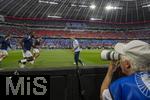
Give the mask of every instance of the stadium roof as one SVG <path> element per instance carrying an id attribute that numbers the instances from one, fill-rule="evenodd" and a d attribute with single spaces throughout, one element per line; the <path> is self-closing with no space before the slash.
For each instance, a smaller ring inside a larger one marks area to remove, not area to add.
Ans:
<path id="1" fill-rule="evenodd" d="M 141 21 L 142 22 L 150 20 L 150 0 L 0 0 L 0 15 L 17 17 L 26 18 L 53 18 L 64 19 L 83 20 L 101 20 L 105 22 L 137 22 Z"/>

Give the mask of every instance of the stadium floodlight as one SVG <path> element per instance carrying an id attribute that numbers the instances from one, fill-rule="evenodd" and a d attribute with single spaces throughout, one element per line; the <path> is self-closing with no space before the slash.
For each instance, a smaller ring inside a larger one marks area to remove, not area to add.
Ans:
<path id="1" fill-rule="evenodd" d="M 47 3 L 55 5 L 59 3 L 55 2 L 51 2 L 47 1 L 39 0 L 39 3 L 45 3 L 49 4 Z"/>
<path id="2" fill-rule="evenodd" d="M 110 5 L 109 5 L 104 8 L 107 10 L 121 10 L 122 8 L 123 7 L 118 7 L 114 6 L 114 7 Z"/>
<path id="3" fill-rule="evenodd" d="M 90 6 L 91 9 L 95 9 L 96 7 L 97 6 L 93 4 L 91 5 Z"/>
<path id="4" fill-rule="evenodd" d="M 63 18 L 60 16 L 52 16 L 48 15 L 49 18 Z"/>
<path id="5" fill-rule="evenodd" d="M 54 4 L 55 5 L 59 3 L 55 2 L 49 2 L 50 4 Z"/>
<path id="6" fill-rule="evenodd" d="M 107 10 L 111 10 L 115 8 L 110 5 L 109 5 L 104 8 Z"/>
<path id="7" fill-rule="evenodd" d="M 39 3 L 48 3 L 50 2 L 46 1 L 39 0 Z"/>
<path id="8" fill-rule="evenodd" d="M 116 10 L 118 8 L 116 7 L 112 8 Z"/>
<path id="9" fill-rule="evenodd" d="M 76 7 L 78 5 L 72 4 L 71 5 L 72 7 Z"/>
<path id="10" fill-rule="evenodd" d="M 89 6 L 85 5 L 79 5 L 79 7 L 87 8 Z"/>
<path id="11" fill-rule="evenodd" d="M 150 7 L 150 4 L 142 6 L 142 8 Z"/>
<path id="12" fill-rule="evenodd" d="M 95 18 L 91 18 L 89 19 L 94 21 L 96 20 L 99 21 L 97 20 L 101 20 L 103 19 Z"/>

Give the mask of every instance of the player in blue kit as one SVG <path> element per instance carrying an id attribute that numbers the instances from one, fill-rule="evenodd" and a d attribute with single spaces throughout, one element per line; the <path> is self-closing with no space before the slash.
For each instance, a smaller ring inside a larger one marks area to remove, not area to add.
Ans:
<path id="1" fill-rule="evenodd" d="M 28 62 L 32 64 L 34 63 L 34 59 L 32 54 L 31 51 L 31 50 L 33 46 L 33 39 L 34 37 L 32 33 L 30 33 L 26 35 L 25 36 L 22 40 L 21 42 L 21 46 L 23 50 L 23 59 L 21 60 L 19 60 L 19 64 L 21 68 L 24 68 L 26 63 Z"/>
<path id="2" fill-rule="evenodd" d="M 2 40 L 0 43 L 1 44 L 0 51 L 0 62 L 8 56 L 8 51 L 7 53 L 8 48 L 11 48 L 10 40 L 11 36 L 10 35 L 6 35 Z"/>

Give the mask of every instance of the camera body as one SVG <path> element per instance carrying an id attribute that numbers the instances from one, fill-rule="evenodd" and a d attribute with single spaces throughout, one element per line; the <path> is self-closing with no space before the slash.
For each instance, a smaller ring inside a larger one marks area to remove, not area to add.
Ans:
<path id="1" fill-rule="evenodd" d="M 120 59 L 120 54 L 112 50 L 102 50 L 101 55 L 101 59 L 105 60 L 109 60 L 116 61 Z"/>

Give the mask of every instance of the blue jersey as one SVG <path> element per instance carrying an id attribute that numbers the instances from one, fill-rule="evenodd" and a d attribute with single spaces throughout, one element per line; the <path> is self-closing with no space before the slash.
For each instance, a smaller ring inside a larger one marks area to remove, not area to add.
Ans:
<path id="1" fill-rule="evenodd" d="M 9 46 L 11 49 L 10 40 L 8 39 L 3 39 L 1 42 L 1 50 L 7 50 Z"/>
<path id="2" fill-rule="evenodd" d="M 25 37 L 22 42 L 23 42 L 23 49 L 24 51 L 29 50 L 31 50 L 33 44 L 33 40 L 34 39 L 30 38 Z"/>
<path id="3" fill-rule="evenodd" d="M 148 72 L 138 72 L 136 73 L 124 78 L 122 78 L 112 83 L 109 88 L 110 92 L 110 93 L 112 96 L 113 100 L 150 100 L 150 73 Z"/>

